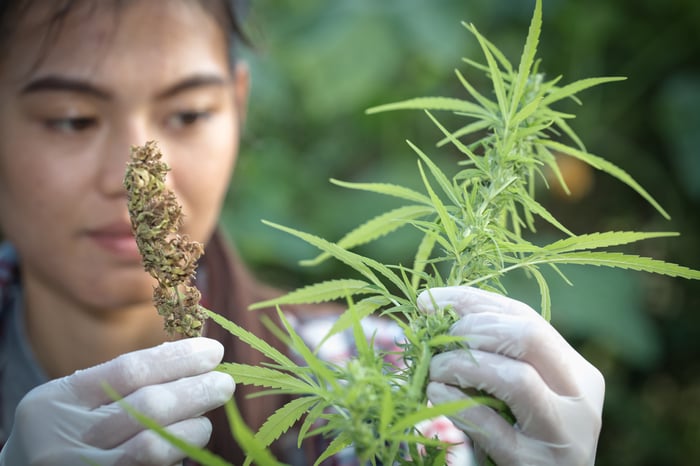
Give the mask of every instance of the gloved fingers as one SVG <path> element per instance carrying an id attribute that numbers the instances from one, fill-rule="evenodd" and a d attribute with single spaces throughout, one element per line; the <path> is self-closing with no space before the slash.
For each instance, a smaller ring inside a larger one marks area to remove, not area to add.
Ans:
<path id="1" fill-rule="evenodd" d="M 540 438 L 550 441 L 559 441 L 559 429 L 567 420 L 561 418 L 559 410 L 559 396 L 551 391 L 535 369 L 527 363 L 496 354 L 474 350 L 456 350 L 436 355 L 432 359 L 430 369 L 430 380 L 462 388 L 472 388 L 485 391 L 506 403 L 516 418 L 521 429 L 536 432 Z"/>
<path id="2" fill-rule="evenodd" d="M 543 442 L 528 437 L 507 422 L 494 410 L 484 405 L 480 405 L 463 410 L 456 415 L 450 416 L 451 420 L 471 438 L 476 447 L 478 464 L 485 464 L 485 458 L 489 456 L 498 466 L 519 465 L 533 465 L 566 464 L 555 462 L 553 452 L 559 450 L 557 446 Z M 427 394 L 433 404 L 437 404 L 471 398 L 458 388 L 440 383 L 430 382 L 427 388 Z"/>
<path id="3" fill-rule="evenodd" d="M 550 388 L 557 393 L 564 396 L 580 396 L 582 388 L 579 379 L 581 375 L 587 375 L 590 364 L 581 357 L 549 323 L 540 317 L 484 312 L 464 316 L 454 325 L 450 333 L 453 335 L 464 336 L 469 348 L 500 354 L 526 362 L 535 368 Z"/>
<path id="4" fill-rule="evenodd" d="M 60 445 L 36 445 L 38 453 L 31 456 L 30 461 L 23 457 L 18 461 L 8 463 L 6 466 L 31 464 L 39 466 L 60 465 L 96 464 L 103 466 L 157 466 L 181 464 L 186 455 L 176 447 L 153 431 L 144 430 L 131 438 L 118 448 L 108 449 L 101 449 L 88 445 L 75 445 L 71 438 L 68 444 Z M 211 422 L 206 417 L 197 417 L 184 420 L 165 427 L 168 432 L 179 438 L 199 447 L 204 447 L 208 443 L 212 430 Z"/>
<path id="5" fill-rule="evenodd" d="M 497 413 L 489 407 L 482 405 L 477 405 L 466 409 L 450 417 L 453 423 L 467 434 L 477 448 L 489 453 L 499 444 L 512 446 L 515 442 L 516 430 L 510 425 Z M 437 382 L 429 382 L 426 391 L 430 402 L 434 405 L 472 398 L 461 390 L 452 386 Z M 502 465 L 513 464 L 517 459 L 514 452 L 507 448 L 500 456 L 498 464 Z"/>
<path id="6" fill-rule="evenodd" d="M 223 346 L 217 340 L 201 337 L 164 343 L 158 346 L 125 354 L 107 362 L 91 368 L 79 371 L 63 379 L 63 388 L 66 393 L 74 395 L 74 401 L 84 406 L 93 408 L 112 401 L 101 385 L 105 383 L 124 396 L 144 386 L 153 385 L 203 373 L 213 370 L 223 357 Z"/>
<path id="7" fill-rule="evenodd" d="M 477 444 L 473 442 L 473 453 L 475 461 L 478 466 L 487 465 L 489 457 L 487 453 Z"/>
<path id="8" fill-rule="evenodd" d="M 223 404 L 233 396 L 235 384 L 229 375 L 214 371 L 158 385 L 147 386 L 137 390 L 124 398 L 124 402 L 140 413 L 145 415 L 162 425 L 171 425 L 189 418 L 197 417 Z M 101 417 L 85 434 L 83 439 L 85 443 L 104 449 L 114 448 L 145 429 L 143 425 L 126 412 L 116 401 L 93 410 L 92 415 Z"/>
<path id="9" fill-rule="evenodd" d="M 523 302 L 492 292 L 468 286 L 453 286 L 449 287 L 436 287 L 423 291 L 417 298 L 417 306 L 425 312 L 434 312 L 435 309 L 450 306 L 461 316 L 474 313 L 489 312 L 526 316 L 540 316 L 537 312 Z"/>
<path id="10" fill-rule="evenodd" d="M 565 396 L 579 396 L 598 391 L 597 387 L 602 385 L 602 375 L 572 348 L 558 332 L 535 311 L 524 303 L 495 293 L 466 286 L 433 288 L 422 293 L 418 299 L 418 306 L 430 313 L 435 306 L 440 308 L 450 306 L 462 317 L 453 327 L 451 334 L 465 336 L 466 342 L 470 347 L 503 354 L 516 359 L 521 359 L 534 366 L 553 391 Z"/>
<path id="11" fill-rule="evenodd" d="M 122 454 L 114 466 L 158 466 L 178 464 L 185 458 L 186 454 L 153 431 L 144 430 L 127 441 L 116 451 Z M 168 432 L 200 448 L 206 446 L 209 441 L 212 431 L 211 422 L 205 417 L 197 417 L 184 420 L 165 427 Z"/>

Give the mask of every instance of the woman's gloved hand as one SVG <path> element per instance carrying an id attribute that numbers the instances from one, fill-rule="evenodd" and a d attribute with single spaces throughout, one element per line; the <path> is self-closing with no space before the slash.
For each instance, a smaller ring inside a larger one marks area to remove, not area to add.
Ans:
<path id="1" fill-rule="evenodd" d="M 451 305 L 462 318 L 453 326 L 451 334 L 463 336 L 470 350 L 457 350 L 435 355 L 431 363 L 428 396 L 432 403 L 437 404 L 470 397 L 462 389 L 482 390 L 505 402 L 517 419 L 516 425 L 510 425 L 494 410 L 485 406 L 478 406 L 465 410 L 452 418 L 453 422 L 467 433 L 477 447 L 477 456 L 483 461 L 486 454 L 499 466 L 522 465 L 552 466 L 557 465 L 593 465 L 600 429 L 605 384 L 601 373 L 572 348 L 556 330 L 530 307 L 518 301 L 493 293 L 469 287 L 433 288 L 418 298 L 419 306 L 426 312 Z"/>
<path id="2" fill-rule="evenodd" d="M 102 383 L 108 384 L 124 397 L 125 401 L 142 413 L 154 419 L 174 434 L 200 446 L 208 444 L 212 428 L 209 420 L 201 415 L 225 403 L 232 397 L 236 385 L 230 376 L 213 370 L 223 357 L 223 347 L 219 342 L 206 338 L 192 338 L 126 354 L 105 363 L 38 386 L 23 398 L 17 408 L 12 432 L 0 455 L 0 466 L 99 464 L 103 466 L 120 465 L 171 465 L 179 462 L 186 456 L 181 451 L 136 421 L 105 393 Z"/>

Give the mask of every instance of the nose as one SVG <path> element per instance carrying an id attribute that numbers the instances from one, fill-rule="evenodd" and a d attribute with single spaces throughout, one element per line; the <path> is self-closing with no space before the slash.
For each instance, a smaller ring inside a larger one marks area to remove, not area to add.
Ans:
<path id="1" fill-rule="evenodd" d="M 101 149 L 97 155 L 99 167 L 97 177 L 98 189 L 107 197 L 126 197 L 126 192 L 123 183 L 127 163 L 130 157 L 131 147 L 135 145 L 144 145 L 151 133 L 146 122 L 137 118 L 131 118 L 130 120 L 114 126 L 107 131 L 101 145 Z"/>

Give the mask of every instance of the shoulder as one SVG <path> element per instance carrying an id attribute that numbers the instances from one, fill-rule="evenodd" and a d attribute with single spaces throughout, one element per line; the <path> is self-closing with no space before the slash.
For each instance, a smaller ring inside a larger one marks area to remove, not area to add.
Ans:
<path id="1" fill-rule="evenodd" d="M 6 287 L 10 286 L 15 282 L 17 274 L 18 264 L 18 259 L 17 254 L 14 248 L 10 243 L 2 242 L 0 245 L 0 294 L 4 291 Z"/>
<path id="2" fill-rule="evenodd" d="M 7 336 L 5 333 L 14 294 L 16 289 L 17 279 L 17 256 L 13 247 L 8 243 L 1 243 L 0 246 L 0 381 L 4 371 L 5 363 L 7 358 L 5 341 Z M 6 433 L 2 420 L 4 405 L 0 394 L 0 450 L 2 447 Z"/>
<path id="3" fill-rule="evenodd" d="M 0 331 L 2 331 L 3 322 L 6 318 L 8 311 L 10 301 L 13 295 L 14 289 L 18 279 L 18 258 L 15 250 L 10 243 L 4 242 L 0 244 Z"/>

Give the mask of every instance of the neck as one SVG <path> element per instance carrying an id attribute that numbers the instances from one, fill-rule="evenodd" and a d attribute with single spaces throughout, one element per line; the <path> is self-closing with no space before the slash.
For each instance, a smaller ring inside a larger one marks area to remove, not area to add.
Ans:
<path id="1" fill-rule="evenodd" d="M 153 346 L 172 339 L 163 329 L 163 320 L 157 313 L 150 300 L 119 309 L 92 309 L 54 294 L 42 293 L 29 283 L 24 282 L 25 328 L 32 348 L 39 363 L 50 378 L 61 377 L 112 359 L 121 354 Z"/>

